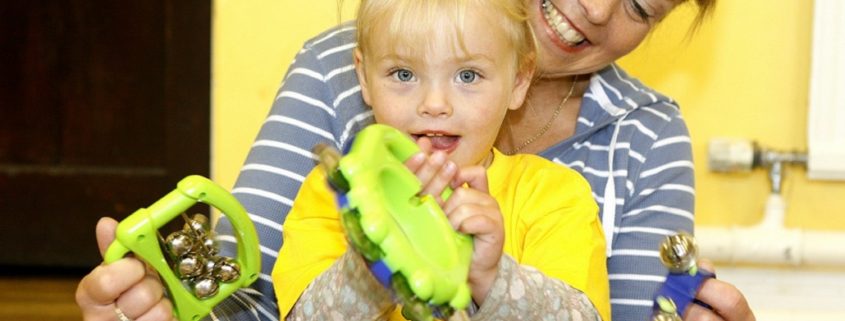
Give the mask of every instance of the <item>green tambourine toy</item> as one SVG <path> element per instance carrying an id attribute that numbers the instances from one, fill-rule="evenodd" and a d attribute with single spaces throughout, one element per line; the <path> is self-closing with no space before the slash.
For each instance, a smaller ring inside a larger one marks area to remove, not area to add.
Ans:
<path id="1" fill-rule="evenodd" d="M 373 274 L 385 287 L 392 288 L 403 306 L 402 315 L 411 320 L 431 320 L 435 317 L 447 318 L 457 311 L 463 311 L 472 300 L 467 280 L 472 254 L 472 237 L 454 231 L 437 202 L 430 196 L 418 196 L 422 186 L 415 175 L 402 163 L 420 150 L 415 142 L 400 130 L 384 125 L 376 124 L 367 127 L 357 134 L 348 152 L 342 156 L 335 150 L 323 146 L 315 149 L 325 169 L 329 183 L 337 193 L 343 225 L 351 245 L 366 259 Z M 452 192 L 448 190 L 442 196 L 445 200 Z"/>
<path id="2" fill-rule="evenodd" d="M 260 255 L 256 231 L 244 208 L 228 191 L 202 176 L 193 175 L 182 179 L 175 189 L 148 207 L 139 209 L 118 224 L 115 240 L 106 251 L 104 258 L 106 263 L 117 261 L 130 252 L 145 261 L 157 271 L 167 287 L 169 296 L 173 303 L 174 314 L 180 321 L 196 321 L 209 314 L 214 306 L 239 289 L 248 286 L 258 278 L 260 267 Z M 237 241 L 237 259 L 217 256 L 217 249 L 210 235 L 207 218 L 199 213 L 190 218 L 183 213 L 198 202 L 210 205 L 221 211 L 232 223 Z M 187 222 L 181 231 L 174 232 L 165 238 L 160 235 L 159 229 L 181 214 Z"/>

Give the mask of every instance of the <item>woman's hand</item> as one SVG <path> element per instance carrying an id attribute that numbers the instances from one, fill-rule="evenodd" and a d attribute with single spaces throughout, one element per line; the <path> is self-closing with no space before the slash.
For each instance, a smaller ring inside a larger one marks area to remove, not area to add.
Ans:
<path id="1" fill-rule="evenodd" d="M 711 306 L 713 310 L 708 309 L 696 304 L 691 304 L 689 309 L 687 309 L 684 320 L 689 321 L 706 321 L 713 320 L 736 321 L 755 321 L 756 319 L 745 297 L 736 287 L 731 284 L 715 278 L 710 278 L 703 283 L 695 298 Z M 713 264 L 707 260 L 699 260 L 699 268 L 716 273 Z"/>
<path id="2" fill-rule="evenodd" d="M 148 267 L 141 261 L 130 256 L 109 264 L 102 264 L 96 267 L 80 281 L 75 295 L 76 301 L 82 312 L 83 319 L 87 321 L 109 321 L 114 320 L 125 321 L 125 319 L 140 321 L 173 320 L 172 306 L 169 300 L 164 297 L 164 288 L 156 272 Z M 96 227 L 96 236 L 101 256 L 114 240 L 117 221 L 110 218 L 101 218 Z M 120 318 L 119 313 L 125 315 Z"/>

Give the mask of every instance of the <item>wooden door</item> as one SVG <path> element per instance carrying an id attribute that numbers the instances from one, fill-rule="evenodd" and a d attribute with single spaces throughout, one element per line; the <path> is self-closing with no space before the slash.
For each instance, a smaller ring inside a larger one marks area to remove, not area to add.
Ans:
<path id="1" fill-rule="evenodd" d="M 174 188 L 179 179 L 189 174 L 207 175 L 209 171 L 210 72 L 210 37 L 211 1 L 164 0 L 160 1 L 36 0 L 32 1 L 3 1 L 0 6 L 0 175 L 0 268 L 88 268 L 100 262 L 94 237 L 94 226 L 100 216 L 110 216 L 120 219 L 149 204 Z"/>

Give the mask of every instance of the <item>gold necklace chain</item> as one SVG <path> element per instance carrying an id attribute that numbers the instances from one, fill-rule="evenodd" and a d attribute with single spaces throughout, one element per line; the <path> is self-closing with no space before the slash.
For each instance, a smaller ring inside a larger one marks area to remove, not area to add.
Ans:
<path id="1" fill-rule="evenodd" d="M 557 107 L 551 117 L 548 121 L 540 130 L 540 131 L 525 141 L 520 145 L 509 152 L 508 155 L 512 155 L 517 153 L 532 143 L 545 134 L 551 127 L 554 122 L 561 112 L 562 108 L 569 99 L 573 93 L 575 86 L 577 82 L 577 76 L 575 76 L 573 80 L 572 84 L 567 94 L 562 100 Z"/>

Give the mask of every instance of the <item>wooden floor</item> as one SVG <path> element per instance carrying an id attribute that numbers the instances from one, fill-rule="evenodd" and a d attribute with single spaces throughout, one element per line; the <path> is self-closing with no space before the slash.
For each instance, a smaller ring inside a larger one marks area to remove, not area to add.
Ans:
<path id="1" fill-rule="evenodd" d="M 75 276 L 15 276 L 1 275 L 0 280 L 0 321 L 79 321 L 83 319 L 74 299 L 74 294 L 77 284 L 81 277 Z"/>

